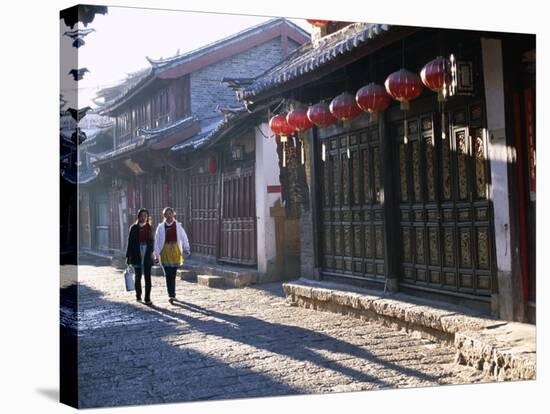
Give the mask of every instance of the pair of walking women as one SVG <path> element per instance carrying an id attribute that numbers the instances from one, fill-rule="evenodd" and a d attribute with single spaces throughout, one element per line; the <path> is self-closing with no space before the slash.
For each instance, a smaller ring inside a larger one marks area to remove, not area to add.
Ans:
<path id="1" fill-rule="evenodd" d="M 150 215 L 147 209 L 142 208 L 138 211 L 136 222 L 130 227 L 127 246 L 126 260 L 128 264 L 133 266 L 135 270 L 135 286 L 136 298 L 137 302 L 142 302 L 142 287 L 141 280 L 143 275 L 145 283 L 145 290 L 144 303 L 152 306 L 151 295 L 151 268 L 154 263 L 160 262 L 165 275 L 167 290 L 170 302 L 176 298 L 175 288 L 177 268 L 183 264 L 185 256 L 190 255 L 190 248 L 187 236 L 181 224 L 175 220 L 175 211 L 170 207 L 166 207 L 163 211 L 164 220 L 157 227 L 157 231 L 153 232 Z"/>

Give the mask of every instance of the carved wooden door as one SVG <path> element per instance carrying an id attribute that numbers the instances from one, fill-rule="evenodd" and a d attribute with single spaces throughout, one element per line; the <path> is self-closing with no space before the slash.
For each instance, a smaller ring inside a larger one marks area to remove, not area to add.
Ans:
<path id="1" fill-rule="evenodd" d="M 321 241 L 321 271 L 325 275 L 365 279 L 384 280 L 385 274 L 384 219 L 381 200 L 382 195 L 381 186 L 380 144 L 378 124 L 360 130 L 323 139 L 322 143 L 327 147 L 325 161 L 320 161 Z"/>
<path id="2" fill-rule="evenodd" d="M 449 112 L 445 125 L 445 137 L 442 136 L 438 113 L 430 113 L 415 117 L 409 117 L 407 121 L 408 132 L 406 144 L 403 137 L 403 121 L 392 123 L 390 133 L 396 152 L 397 170 L 395 186 L 398 190 L 401 249 L 401 285 L 476 297 L 489 296 L 493 288 L 493 281 L 491 265 L 492 245 L 491 215 L 488 195 L 489 187 L 489 172 L 487 158 L 487 138 L 484 127 L 483 104 L 477 103 Z"/>
<path id="3" fill-rule="evenodd" d="M 219 260 L 231 263 L 249 265 L 256 265 L 257 259 L 256 219 L 254 165 L 248 167 L 238 168 L 230 172 L 223 172 L 222 177 L 221 229 L 220 234 L 220 245 Z"/>
<path id="4" fill-rule="evenodd" d="M 219 228 L 219 220 L 218 175 L 207 174 L 190 175 L 190 220 L 189 239 L 192 252 L 201 255 L 210 256 L 214 258 L 217 256 L 217 251 Z"/>

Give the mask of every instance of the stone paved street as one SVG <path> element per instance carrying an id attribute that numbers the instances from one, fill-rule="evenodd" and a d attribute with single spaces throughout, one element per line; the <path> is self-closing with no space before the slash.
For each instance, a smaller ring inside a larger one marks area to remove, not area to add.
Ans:
<path id="1" fill-rule="evenodd" d="M 80 407 L 92 407 L 219 399 L 425 386 L 479 382 L 484 380 L 480 372 L 454 363 L 454 349 L 371 323 L 341 315 L 287 306 L 280 283 L 226 290 L 205 288 L 194 283 L 177 280 L 177 301 L 173 305 L 168 302 L 163 277 L 153 276 L 152 308 L 135 301 L 134 292 L 124 291 L 122 273 L 109 266 L 80 265 L 79 270 L 79 357 Z"/>

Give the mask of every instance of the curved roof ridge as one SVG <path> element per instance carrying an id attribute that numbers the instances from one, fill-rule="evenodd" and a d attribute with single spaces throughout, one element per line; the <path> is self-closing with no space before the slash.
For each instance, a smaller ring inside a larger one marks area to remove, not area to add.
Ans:
<path id="1" fill-rule="evenodd" d="M 166 65 L 190 58 L 207 52 L 214 48 L 230 43 L 252 33 L 271 26 L 275 26 L 284 23 L 291 25 L 293 28 L 297 28 L 303 32 L 304 36 L 309 36 L 309 34 L 303 29 L 283 17 L 271 19 L 253 26 L 249 27 L 225 37 L 206 44 L 197 48 L 181 54 L 165 58 L 156 59 L 149 57 L 145 57 L 151 65 L 155 67 L 163 67 Z"/>
<path id="2" fill-rule="evenodd" d="M 349 53 L 362 45 L 371 41 L 396 27 L 385 24 L 358 22 L 347 25 L 339 30 L 320 39 L 316 43 L 310 42 L 306 43 L 294 50 L 288 57 L 254 78 L 252 82 L 237 91 L 239 101 L 245 101 L 259 94 L 275 88 L 280 85 L 314 71 L 328 64 L 339 56 Z"/>

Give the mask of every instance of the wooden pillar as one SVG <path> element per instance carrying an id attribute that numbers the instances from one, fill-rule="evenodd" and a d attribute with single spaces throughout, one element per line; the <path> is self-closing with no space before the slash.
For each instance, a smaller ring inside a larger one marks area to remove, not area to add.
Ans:
<path id="1" fill-rule="evenodd" d="M 483 65 L 483 72 L 486 102 L 487 124 L 489 139 L 488 146 L 491 174 L 490 198 L 493 205 L 494 228 L 497 276 L 497 289 L 492 296 L 492 304 L 493 310 L 500 319 L 513 320 L 515 315 L 524 313 L 516 308 L 523 303 L 521 280 L 515 276 L 512 270 L 512 247 L 510 232 L 511 196 L 509 172 L 512 158 L 511 148 L 506 135 L 505 103 L 502 47 L 500 39 L 481 38 L 481 42 Z"/>
<path id="2" fill-rule="evenodd" d="M 321 189 L 319 186 L 319 177 L 321 176 L 320 167 L 320 159 L 321 147 L 317 128 L 311 128 L 312 133 L 308 134 L 309 142 L 307 154 L 308 159 L 305 161 L 310 163 L 311 168 L 310 175 L 310 197 L 313 232 L 314 272 L 314 279 L 320 280 L 320 272 L 319 270 L 322 262 L 321 257 L 322 252 L 320 244 L 321 224 L 319 207 L 322 202 L 320 197 Z"/>

